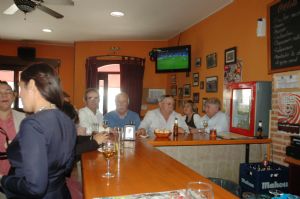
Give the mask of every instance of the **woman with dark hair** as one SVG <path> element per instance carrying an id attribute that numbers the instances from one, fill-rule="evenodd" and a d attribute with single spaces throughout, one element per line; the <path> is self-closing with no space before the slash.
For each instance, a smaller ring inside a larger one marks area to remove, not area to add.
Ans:
<path id="1" fill-rule="evenodd" d="M 8 147 L 7 151 L 9 160 L 11 164 L 11 169 L 8 175 L 2 177 L 1 184 L 7 198 L 12 198 L 67 199 L 71 198 L 69 191 L 66 185 L 65 178 L 72 169 L 75 151 L 74 150 L 76 139 L 76 132 L 75 125 L 69 117 L 59 110 L 63 103 L 62 92 L 59 79 L 54 69 L 47 64 L 37 63 L 26 68 L 21 74 L 20 88 L 21 88 L 20 94 L 24 107 L 24 111 L 34 113 L 22 121 L 19 132 L 15 138 Z"/>
<path id="2" fill-rule="evenodd" d="M 196 108 L 193 102 L 194 101 L 189 100 L 185 102 L 183 110 L 185 117 L 185 121 L 188 126 L 191 133 L 195 133 L 198 132 L 197 128 L 200 128 L 201 124 L 201 119 L 200 115 L 196 113 Z"/>

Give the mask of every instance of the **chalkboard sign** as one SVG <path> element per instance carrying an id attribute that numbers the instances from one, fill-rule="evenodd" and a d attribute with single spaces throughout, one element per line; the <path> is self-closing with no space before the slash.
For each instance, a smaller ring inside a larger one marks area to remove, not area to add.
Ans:
<path id="1" fill-rule="evenodd" d="M 300 69 L 300 0 L 282 0 L 280 1 L 276 0 L 268 6 L 269 23 L 268 30 L 269 41 L 268 46 L 269 68 L 269 73 L 280 72 Z"/>

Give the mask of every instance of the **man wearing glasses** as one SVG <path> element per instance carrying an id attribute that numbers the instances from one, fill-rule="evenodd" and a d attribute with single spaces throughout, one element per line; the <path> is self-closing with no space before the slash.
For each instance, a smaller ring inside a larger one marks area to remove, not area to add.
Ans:
<path id="1" fill-rule="evenodd" d="M 93 131 L 97 131 L 98 128 L 101 123 L 102 125 L 103 117 L 102 113 L 98 110 L 99 103 L 99 94 L 97 89 L 93 88 L 90 88 L 85 91 L 84 100 L 86 105 L 85 107 L 80 109 L 79 112 L 79 122 L 80 130 L 77 132 L 82 135 L 91 135 Z"/>

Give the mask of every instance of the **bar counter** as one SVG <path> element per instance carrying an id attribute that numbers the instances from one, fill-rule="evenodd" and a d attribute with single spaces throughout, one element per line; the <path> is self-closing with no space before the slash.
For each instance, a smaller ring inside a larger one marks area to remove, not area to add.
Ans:
<path id="1" fill-rule="evenodd" d="M 97 151 L 86 153 L 82 155 L 82 165 L 83 187 L 84 199 L 91 199 L 97 197 L 117 196 L 153 192 L 157 192 L 181 189 L 185 189 L 188 182 L 193 181 L 200 181 L 212 183 L 215 199 L 220 199 L 239 198 L 217 185 L 213 183 L 201 175 L 189 168 L 147 143 L 147 140 L 138 139 L 134 142 L 126 141 L 125 145 L 120 157 L 113 158 L 111 162 L 111 170 L 115 175 L 115 177 L 108 179 L 100 176 L 106 172 L 106 163 L 102 154 Z"/>
<path id="2" fill-rule="evenodd" d="M 271 139 L 267 138 L 263 139 L 257 139 L 232 133 L 229 133 L 221 137 L 221 136 L 216 137 L 216 139 L 211 139 L 209 135 L 205 133 L 196 133 L 194 134 L 179 134 L 177 138 L 175 139 L 171 136 L 168 138 L 153 138 L 149 140 L 149 143 L 154 146 L 185 146 L 206 145 L 223 145 L 244 144 L 269 144 L 272 142 Z"/>
<path id="3" fill-rule="evenodd" d="M 149 138 L 148 143 L 173 158 L 190 168 L 202 175 L 206 177 L 220 178 L 232 181 L 239 184 L 239 167 L 241 163 L 254 162 L 259 162 L 263 160 L 265 153 L 269 158 L 271 144 L 272 140 L 267 138 L 265 139 L 257 139 L 252 137 L 248 137 L 232 133 L 224 133 L 223 135 L 219 135 L 212 140 L 209 135 L 204 133 L 197 133 L 195 134 L 181 134 L 175 139 L 171 136 L 168 138 Z"/>

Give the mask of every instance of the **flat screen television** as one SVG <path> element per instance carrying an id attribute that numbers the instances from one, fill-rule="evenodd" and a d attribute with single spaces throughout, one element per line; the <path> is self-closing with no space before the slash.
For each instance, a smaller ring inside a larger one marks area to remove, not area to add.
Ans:
<path id="1" fill-rule="evenodd" d="M 186 45 L 184 46 L 176 46 L 172 47 L 160 48 L 156 49 L 156 73 L 175 72 L 190 72 L 191 68 L 191 47 L 190 45 Z"/>

